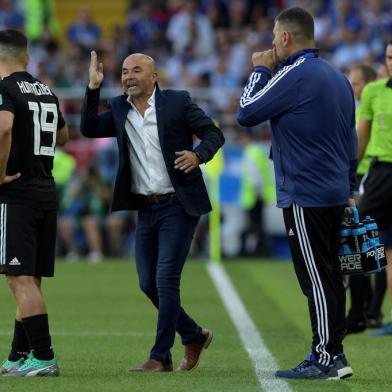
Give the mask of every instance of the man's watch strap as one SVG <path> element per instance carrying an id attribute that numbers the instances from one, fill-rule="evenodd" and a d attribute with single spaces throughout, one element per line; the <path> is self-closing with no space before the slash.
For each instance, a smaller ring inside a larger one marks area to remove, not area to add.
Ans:
<path id="1" fill-rule="evenodd" d="M 200 154 L 198 153 L 200 152 L 195 151 L 194 152 L 199 159 L 200 161 L 200 163 L 205 163 Z"/>

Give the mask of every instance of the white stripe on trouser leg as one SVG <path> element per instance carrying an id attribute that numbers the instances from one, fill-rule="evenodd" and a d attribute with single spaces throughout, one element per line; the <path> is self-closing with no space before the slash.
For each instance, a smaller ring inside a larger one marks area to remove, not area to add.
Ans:
<path id="1" fill-rule="evenodd" d="M 303 230 L 305 237 L 305 243 L 308 246 L 311 258 L 311 265 L 314 269 L 316 277 L 320 291 L 322 302 L 321 301 L 322 306 L 321 319 L 323 320 L 323 324 L 325 331 L 323 338 L 320 342 L 319 346 L 322 350 L 325 356 L 325 360 L 324 365 L 329 365 L 331 360 L 330 354 L 327 352 L 326 347 L 329 342 L 330 338 L 329 331 L 328 314 L 328 310 L 325 292 L 320 277 L 316 264 L 308 236 L 306 228 L 303 208 L 299 207 L 298 206 L 300 214 L 300 225 L 303 225 Z"/>
<path id="2" fill-rule="evenodd" d="M 303 236 L 302 229 L 299 222 L 299 216 L 296 204 L 293 204 L 293 210 L 295 221 L 296 229 L 297 227 L 298 238 L 302 253 L 308 273 L 312 283 L 312 287 L 315 306 L 316 310 L 317 326 L 318 334 L 320 338 L 322 343 L 324 343 L 323 337 L 325 336 L 324 331 L 322 319 L 320 318 L 322 303 L 321 297 L 316 282 L 314 271 L 310 268 L 308 260 L 310 259 L 309 250 L 305 245 Z M 320 358 L 325 359 L 323 354 L 318 344 L 315 348 L 318 353 L 320 354 Z"/>
<path id="3" fill-rule="evenodd" d="M 5 263 L 5 234 L 6 224 L 5 219 L 6 215 L 5 204 L 0 204 L 0 265 L 6 264 Z"/>
<path id="4" fill-rule="evenodd" d="M 320 341 L 315 348 L 320 355 L 319 362 L 324 365 L 329 365 L 330 361 L 330 355 L 326 350 L 326 346 L 329 341 L 328 313 L 325 295 L 323 288 L 314 258 L 312 250 L 306 229 L 305 221 L 303 213 L 303 209 L 294 203 L 293 206 L 294 217 L 301 249 L 308 272 L 311 279 L 315 306 L 317 323 L 317 329 Z"/>

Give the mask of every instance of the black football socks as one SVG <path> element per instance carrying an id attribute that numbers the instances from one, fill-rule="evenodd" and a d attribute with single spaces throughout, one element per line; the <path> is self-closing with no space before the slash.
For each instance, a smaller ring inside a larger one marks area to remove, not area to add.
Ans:
<path id="1" fill-rule="evenodd" d="M 23 323 L 15 319 L 13 340 L 11 346 L 11 351 L 7 360 L 15 362 L 22 358 L 27 358 L 30 351 L 29 345 L 25 331 L 23 327 Z"/>
<path id="2" fill-rule="evenodd" d="M 32 352 L 35 358 L 42 360 L 50 360 L 54 358 L 54 353 L 51 347 L 51 338 L 49 334 L 48 314 L 43 314 L 27 317 L 22 319 L 23 326 Z"/>

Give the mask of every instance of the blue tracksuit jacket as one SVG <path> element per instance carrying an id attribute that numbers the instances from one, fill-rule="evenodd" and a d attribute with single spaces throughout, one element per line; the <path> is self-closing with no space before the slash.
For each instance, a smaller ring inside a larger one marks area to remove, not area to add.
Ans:
<path id="1" fill-rule="evenodd" d="M 240 104 L 237 114 L 237 121 L 245 127 L 254 126 L 271 119 L 272 135 L 272 155 L 274 164 L 278 207 L 287 208 L 294 202 L 302 207 L 327 207 L 344 205 L 354 189 L 357 160 L 357 139 L 355 127 L 355 103 L 351 87 L 346 77 L 328 63 L 317 56 L 317 49 L 306 49 L 293 54 L 272 78 L 270 69 L 262 66 L 255 67 L 248 81 L 240 100 Z"/>

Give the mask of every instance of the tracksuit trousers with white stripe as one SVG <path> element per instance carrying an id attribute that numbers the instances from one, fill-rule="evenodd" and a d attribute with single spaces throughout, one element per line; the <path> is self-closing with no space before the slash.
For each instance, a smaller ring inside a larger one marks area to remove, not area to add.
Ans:
<path id="1" fill-rule="evenodd" d="M 293 262 L 297 277 L 303 292 L 308 299 L 308 303 L 313 335 L 312 346 L 312 351 L 320 364 L 327 366 L 331 364 L 334 356 L 343 352 L 342 342 L 345 335 L 345 291 L 337 257 L 339 245 L 340 228 L 345 206 L 318 208 L 303 208 L 294 203 L 290 207 L 283 209 L 284 220 L 292 254 Z"/>

